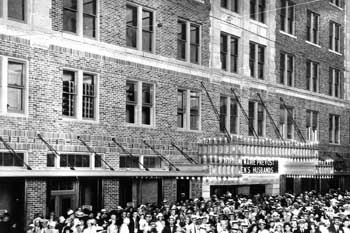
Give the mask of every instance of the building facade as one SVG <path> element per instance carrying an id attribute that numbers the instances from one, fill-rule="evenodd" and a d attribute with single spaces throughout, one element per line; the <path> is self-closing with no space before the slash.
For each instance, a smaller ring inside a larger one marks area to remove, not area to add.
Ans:
<path id="1" fill-rule="evenodd" d="M 24 213 L 15 220 L 25 225 L 37 213 L 46 215 L 50 212 L 63 215 L 69 208 L 111 209 L 132 204 L 159 202 L 165 199 L 171 202 L 181 199 L 222 193 L 227 190 L 236 193 L 264 193 L 275 194 L 286 191 L 300 192 L 305 182 L 312 188 L 325 190 L 327 182 L 316 185 L 320 179 L 311 179 L 312 175 L 302 172 L 297 176 L 285 171 L 302 149 L 309 152 L 300 152 L 301 159 L 296 161 L 297 165 L 309 159 L 312 167 L 321 159 L 346 161 L 349 144 L 349 91 L 347 76 L 346 7 L 332 2 L 307 3 L 302 1 L 212 1 L 191 0 L 187 1 L 163 0 L 150 1 L 138 0 L 127 1 L 91 0 L 49 1 L 27 0 L 14 1 L 3 0 L 0 7 L 0 141 L 0 188 L 0 212 Z M 228 146 L 223 159 L 209 149 L 202 149 L 218 144 Z M 340 167 L 337 182 L 342 188 L 349 182 L 345 168 Z M 229 135 L 229 142 L 219 139 Z M 281 162 L 280 156 L 285 156 L 287 162 Z M 216 166 L 211 166 L 207 161 L 215 161 Z"/>

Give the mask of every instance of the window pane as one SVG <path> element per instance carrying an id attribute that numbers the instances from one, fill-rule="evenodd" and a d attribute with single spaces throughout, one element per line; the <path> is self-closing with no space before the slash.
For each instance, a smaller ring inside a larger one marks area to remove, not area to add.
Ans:
<path id="1" fill-rule="evenodd" d="M 182 128 L 184 127 L 185 108 L 185 91 L 182 90 L 178 90 L 177 95 L 177 127 Z"/>
<path id="2" fill-rule="evenodd" d="M 190 42 L 194 44 L 199 44 L 199 27 L 195 25 L 192 25 L 191 23 L 190 30 Z"/>
<path id="3" fill-rule="evenodd" d="M 250 76 L 253 77 L 255 76 L 255 49 L 256 45 L 254 43 L 250 43 L 249 57 L 250 57 L 249 63 L 250 71 Z"/>
<path id="4" fill-rule="evenodd" d="M 263 135 L 264 129 L 263 131 L 264 123 L 264 108 L 262 104 L 258 104 L 258 132 L 257 132 L 259 136 L 263 136 Z"/>
<path id="5" fill-rule="evenodd" d="M 143 83 L 142 86 L 142 101 L 143 105 L 152 105 L 152 85 L 150 84 Z"/>
<path id="6" fill-rule="evenodd" d="M 24 20 L 25 18 L 25 0 L 9 0 L 7 1 L 8 7 L 8 17 L 13 19 L 20 20 Z"/>
<path id="7" fill-rule="evenodd" d="M 102 167 L 102 160 L 101 155 L 95 155 L 95 168 L 99 168 Z"/>
<path id="8" fill-rule="evenodd" d="M 62 114 L 68 116 L 74 116 L 75 112 L 75 72 L 69 71 L 63 71 L 63 83 L 62 102 Z"/>
<path id="9" fill-rule="evenodd" d="M 150 125 L 151 123 L 151 108 L 149 107 L 142 107 L 142 124 Z"/>
<path id="10" fill-rule="evenodd" d="M 96 35 L 96 29 L 95 20 L 95 16 L 88 15 L 84 14 L 83 17 L 83 35 L 91 37 L 95 37 Z"/>
<path id="11" fill-rule="evenodd" d="M 17 156 L 14 156 L 14 164 L 13 166 L 21 167 L 25 164 L 23 162 L 24 160 L 24 154 L 22 153 L 17 153 L 16 152 Z"/>
<path id="12" fill-rule="evenodd" d="M 248 111 L 248 115 L 249 121 L 248 119 L 249 129 L 249 134 L 250 136 L 254 135 L 253 131 L 254 127 L 255 111 L 255 103 L 253 102 L 249 102 Z"/>
<path id="13" fill-rule="evenodd" d="M 14 166 L 14 156 L 12 154 L 8 153 L 4 153 L 3 156 L 3 166 Z"/>
<path id="14" fill-rule="evenodd" d="M 7 107 L 8 111 L 13 112 L 18 112 L 23 111 L 23 89 L 14 88 L 10 88 L 9 86 L 8 90 Z"/>
<path id="15" fill-rule="evenodd" d="M 83 0 L 83 11 L 85 14 L 96 15 L 96 0 Z"/>
<path id="16" fill-rule="evenodd" d="M 47 154 L 47 167 L 54 167 L 55 165 L 55 154 Z"/>
<path id="17" fill-rule="evenodd" d="M 221 59 L 221 65 L 223 70 L 227 70 L 227 37 L 229 36 L 225 35 L 221 35 L 220 40 Z"/>
<path id="18" fill-rule="evenodd" d="M 20 86 L 23 86 L 24 65 L 25 64 L 21 63 L 9 61 L 8 64 L 8 84 Z"/>
<path id="19" fill-rule="evenodd" d="M 127 22 L 126 32 L 127 46 L 133 47 L 136 48 L 137 44 L 137 8 L 132 6 L 127 6 L 126 16 Z"/>
<path id="20" fill-rule="evenodd" d="M 131 105 L 127 105 L 126 108 L 126 122 L 129 123 L 135 123 L 135 106 Z"/>
<path id="21" fill-rule="evenodd" d="M 227 98 L 223 96 L 221 96 L 220 99 L 220 129 L 223 133 L 224 132 L 226 125 L 227 109 Z"/>
<path id="22" fill-rule="evenodd" d="M 65 154 L 61 154 L 60 157 L 60 167 L 67 167 L 68 165 L 68 156 Z"/>
<path id="23" fill-rule="evenodd" d="M 148 52 L 152 51 L 153 32 L 153 13 L 149 11 L 143 10 L 142 21 L 142 25 L 143 33 L 142 37 L 143 43 L 142 42 L 143 47 L 143 51 L 148 51 Z"/>
<path id="24" fill-rule="evenodd" d="M 231 103 L 230 116 L 230 132 L 235 134 L 239 133 L 237 131 L 237 125 L 238 121 L 237 123 L 238 117 L 238 108 L 237 104 L 234 99 L 231 99 Z"/>
<path id="25" fill-rule="evenodd" d="M 193 130 L 198 130 L 199 128 L 199 109 L 200 105 L 199 100 L 199 94 L 197 93 L 191 92 L 190 101 L 190 129 Z"/>
<path id="26" fill-rule="evenodd" d="M 77 7 L 77 0 L 64 0 L 63 3 L 63 7 L 66 8 L 75 9 L 76 11 Z"/>
<path id="27" fill-rule="evenodd" d="M 178 52 L 177 57 L 179 59 L 185 60 L 186 58 L 186 23 L 179 20 L 177 28 L 178 38 L 177 48 Z"/>
<path id="28" fill-rule="evenodd" d="M 95 89 L 94 76 L 89 74 L 84 74 L 83 77 L 83 110 L 82 108 L 84 118 L 94 118 L 95 98 Z"/>
<path id="29" fill-rule="evenodd" d="M 77 21 L 76 16 L 76 12 L 67 10 L 64 10 L 63 15 L 63 30 L 65 31 L 74 32 L 74 34 L 77 30 L 76 27 Z"/>
<path id="30" fill-rule="evenodd" d="M 127 82 L 126 85 L 126 122 L 129 123 L 135 123 L 135 109 L 137 97 L 136 96 L 136 83 L 131 82 Z"/>

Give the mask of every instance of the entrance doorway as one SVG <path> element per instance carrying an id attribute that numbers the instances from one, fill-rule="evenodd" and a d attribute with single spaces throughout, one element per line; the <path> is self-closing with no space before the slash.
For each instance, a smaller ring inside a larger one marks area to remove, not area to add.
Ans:
<path id="1" fill-rule="evenodd" d="M 186 179 L 178 179 L 177 182 L 177 200 L 180 201 L 184 201 L 190 198 L 190 180 Z"/>
<path id="2" fill-rule="evenodd" d="M 75 180 L 50 180 L 48 183 L 50 198 L 49 213 L 54 212 L 56 217 L 57 216 L 66 215 L 67 211 L 70 209 L 76 209 L 78 206 L 79 195 L 78 188 L 78 182 Z"/>

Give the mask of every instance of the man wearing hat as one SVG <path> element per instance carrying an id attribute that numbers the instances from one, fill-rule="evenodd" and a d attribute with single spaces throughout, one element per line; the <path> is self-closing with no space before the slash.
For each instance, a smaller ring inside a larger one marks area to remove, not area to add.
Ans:
<path id="1" fill-rule="evenodd" d="M 294 231 L 294 233 L 309 233 L 309 230 L 307 228 L 307 221 L 306 223 L 305 219 L 299 219 L 297 220 L 298 226 L 297 230 Z"/>
<path id="2" fill-rule="evenodd" d="M 344 233 L 343 229 L 341 227 L 341 223 L 339 215 L 334 215 L 333 220 L 333 225 L 332 223 L 328 229 L 330 233 Z"/>
<path id="3" fill-rule="evenodd" d="M 175 217 L 171 215 L 171 217 L 170 215 L 168 221 L 166 221 L 165 226 L 162 232 L 160 233 L 175 233 L 177 231 L 177 227 L 175 223 Z"/>

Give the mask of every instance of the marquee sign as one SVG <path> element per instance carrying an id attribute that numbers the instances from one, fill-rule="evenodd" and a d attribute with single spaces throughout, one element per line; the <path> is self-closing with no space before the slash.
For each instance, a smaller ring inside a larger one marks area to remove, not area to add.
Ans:
<path id="1" fill-rule="evenodd" d="M 276 160 L 257 160 L 247 159 L 243 159 L 242 162 L 242 173 L 245 174 L 269 174 L 278 173 L 278 161 Z"/>

